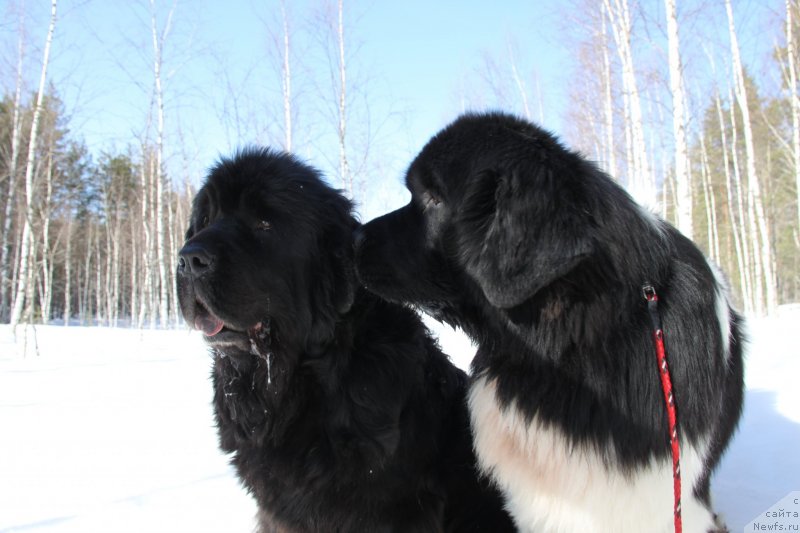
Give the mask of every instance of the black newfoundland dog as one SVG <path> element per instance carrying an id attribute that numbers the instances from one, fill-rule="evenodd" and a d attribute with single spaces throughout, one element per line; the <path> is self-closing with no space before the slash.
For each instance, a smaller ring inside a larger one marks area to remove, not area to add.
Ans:
<path id="1" fill-rule="evenodd" d="M 742 318 L 731 308 L 724 279 L 693 244 L 670 225 L 646 213 L 615 182 L 577 154 L 562 147 L 550 134 L 523 120 L 503 114 L 464 115 L 434 137 L 411 164 L 405 180 L 413 198 L 408 205 L 366 224 L 357 236 L 356 267 L 365 287 L 391 300 L 411 302 L 441 320 L 463 328 L 477 343 L 469 400 L 476 449 L 482 469 L 500 485 L 519 528 L 526 531 L 668 532 L 673 529 L 673 476 L 667 412 L 657 363 L 655 337 L 643 286 L 655 287 L 674 389 L 681 457 L 682 515 L 685 532 L 723 529 L 711 508 L 709 480 L 739 421 L 743 398 Z"/>
<path id="2" fill-rule="evenodd" d="M 496 531 L 513 530 L 513 523 L 502 507 L 501 496 L 478 477 L 466 402 L 467 376 L 450 363 L 412 310 L 382 300 L 358 287 L 353 266 L 352 232 L 357 226 L 348 200 L 322 182 L 316 171 L 287 154 L 251 149 L 215 165 L 197 195 L 177 270 L 180 306 L 187 323 L 202 331 L 213 355 L 214 404 L 221 448 L 230 454 L 241 479 L 257 501 L 261 532 Z"/>

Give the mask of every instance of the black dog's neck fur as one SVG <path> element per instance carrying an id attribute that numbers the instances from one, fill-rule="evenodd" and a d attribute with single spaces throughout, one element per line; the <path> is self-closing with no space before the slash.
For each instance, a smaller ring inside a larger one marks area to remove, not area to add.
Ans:
<path id="1" fill-rule="evenodd" d="M 450 364 L 419 325 L 418 318 L 409 308 L 390 304 L 364 289 L 357 289 L 351 310 L 339 316 L 334 332 L 320 350 L 310 354 L 282 334 L 279 327 L 272 326 L 271 384 L 267 382 L 265 361 L 261 357 L 241 352 L 216 357 L 213 376 L 217 419 L 222 449 L 235 453 L 234 460 L 245 483 L 263 509 L 269 509 L 279 520 L 286 516 L 305 516 L 299 531 L 369 530 L 380 525 L 351 522 L 353 514 L 368 516 L 374 504 L 396 510 L 394 530 L 472 530 L 472 522 L 490 524 L 500 532 L 513 529 L 494 492 L 479 493 L 468 429 L 469 424 L 462 394 L 467 379 L 463 372 L 446 370 Z M 444 525 L 431 522 L 423 527 L 418 521 L 421 513 L 439 521 L 438 503 L 425 498 L 440 498 L 442 489 L 449 494 L 444 515 Z M 375 483 L 376 500 L 352 501 L 352 495 Z M 431 482 L 431 477 L 447 473 L 446 486 Z M 407 500 L 410 485 L 418 492 L 413 502 Z M 419 440 L 440 443 L 436 446 L 414 446 Z M 309 522 L 319 516 L 327 517 L 325 523 Z M 417 376 L 408 375 L 408 367 L 416 368 Z M 383 500 L 391 493 L 397 501 Z M 408 416 L 415 417 L 409 426 Z"/>
<path id="2" fill-rule="evenodd" d="M 288 430 L 303 414 L 301 406 L 316 394 L 314 381 L 334 363 L 346 367 L 353 342 L 352 320 L 348 310 L 338 318 L 329 338 L 316 340 L 313 346 L 303 345 L 303 340 L 295 338 L 295 325 L 285 323 L 278 317 L 270 317 L 265 320 L 269 325 L 267 334 L 258 339 L 250 332 L 252 350 L 247 352 L 236 349 L 229 351 L 215 350 L 214 376 L 215 396 L 222 433 L 222 447 L 227 451 L 235 451 L 239 445 L 261 446 L 265 443 L 278 447 L 285 438 Z M 375 297 L 359 289 L 355 297 L 359 307 L 368 305 Z M 293 412 L 286 412 L 284 405 L 295 405 Z"/>

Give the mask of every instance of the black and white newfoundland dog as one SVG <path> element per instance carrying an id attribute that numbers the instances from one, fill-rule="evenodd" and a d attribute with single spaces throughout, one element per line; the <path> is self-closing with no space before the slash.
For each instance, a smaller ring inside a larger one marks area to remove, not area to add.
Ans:
<path id="1" fill-rule="evenodd" d="M 368 289 L 390 300 L 413 303 L 438 319 L 464 329 L 479 346 L 472 364 L 469 403 L 476 450 L 482 470 L 498 483 L 520 530 L 542 532 L 665 532 L 673 530 L 673 476 L 667 412 L 656 356 L 656 342 L 643 287 L 648 283 L 655 289 L 674 389 L 681 456 L 682 516 L 685 532 L 724 530 L 711 507 L 710 478 L 739 421 L 743 400 L 742 318 L 732 309 L 723 277 L 692 243 L 671 226 L 645 212 L 614 181 L 576 153 L 563 148 L 553 136 L 529 123 L 503 113 L 464 115 L 431 139 L 407 170 L 406 182 L 412 197 L 408 205 L 364 225 L 355 239 L 357 272 Z"/>
<path id="2" fill-rule="evenodd" d="M 349 201 L 322 181 L 315 170 L 287 154 L 252 148 L 216 164 L 197 194 L 177 269 L 179 300 L 184 319 L 203 334 L 213 356 L 214 407 L 221 448 L 230 454 L 243 484 L 255 496 L 260 532 L 513 531 L 513 521 L 503 509 L 502 496 L 478 475 L 466 401 L 467 377 L 442 353 L 413 310 L 383 300 L 359 287 L 354 272 L 352 237 L 356 224 Z"/>

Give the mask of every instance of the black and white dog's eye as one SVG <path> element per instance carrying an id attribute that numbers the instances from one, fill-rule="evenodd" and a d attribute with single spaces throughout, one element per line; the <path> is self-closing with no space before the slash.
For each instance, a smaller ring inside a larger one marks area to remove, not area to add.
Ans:
<path id="1" fill-rule="evenodd" d="M 437 196 L 429 191 L 425 191 L 422 196 L 423 204 L 423 208 L 426 209 L 430 207 L 434 207 L 441 204 L 441 199 Z"/>
<path id="2" fill-rule="evenodd" d="M 272 229 L 272 224 L 268 221 L 264 220 L 260 220 L 256 225 L 256 229 L 260 230 L 265 231 Z"/>

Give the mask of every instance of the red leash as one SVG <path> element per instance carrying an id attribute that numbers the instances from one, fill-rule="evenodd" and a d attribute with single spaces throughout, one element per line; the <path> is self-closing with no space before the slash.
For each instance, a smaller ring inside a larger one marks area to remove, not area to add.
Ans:
<path id="1" fill-rule="evenodd" d="M 681 500 L 680 450 L 677 427 L 677 418 L 671 378 L 665 352 L 664 338 L 658 306 L 658 297 L 653 286 L 646 283 L 643 287 L 643 293 L 646 300 L 653 328 L 653 333 L 663 394 L 668 418 L 670 439 L 672 455 L 674 494 L 674 527 L 675 533 L 682 533 Z"/>

